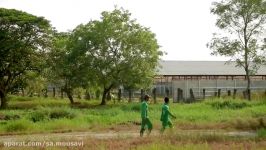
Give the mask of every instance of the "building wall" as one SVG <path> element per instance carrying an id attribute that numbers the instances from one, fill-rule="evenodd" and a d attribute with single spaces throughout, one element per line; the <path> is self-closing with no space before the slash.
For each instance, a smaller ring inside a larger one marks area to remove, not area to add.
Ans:
<path id="1" fill-rule="evenodd" d="M 166 89 L 170 90 L 169 95 L 170 97 L 174 99 L 174 101 L 177 101 L 177 92 L 178 88 L 182 89 L 183 91 L 183 96 L 184 100 L 190 99 L 190 95 L 189 90 L 192 89 L 194 94 L 195 98 L 199 99 L 203 97 L 203 89 L 205 89 L 205 94 L 206 97 L 210 96 L 214 96 L 216 91 L 217 93 L 218 89 L 221 89 L 221 94 L 225 94 L 230 90 L 232 94 L 234 92 L 232 91 L 236 88 L 238 93 L 242 92 L 246 89 L 247 83 L 246 79 L 245 81 L 245 76 L 228 76 L 230 75 L 226 76 L 164 76 L 158 77 L 154 80 L 156 81 L 154 85 L 155 86 L 157 90 L 157 94 L 160 96 L 166 96 Z M 265 91 L 266 89 L 266 80 L 265 76 L 253 76 L 251 82 L 251 90 L 254 91 Z"/>

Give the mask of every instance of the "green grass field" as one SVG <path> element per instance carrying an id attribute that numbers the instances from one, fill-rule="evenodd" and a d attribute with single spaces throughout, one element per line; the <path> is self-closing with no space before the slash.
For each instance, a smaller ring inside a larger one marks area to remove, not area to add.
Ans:
<path id="1" fill-rule="evenodd" d="M 264 149 L 266 145 L 266 101 L 262 99 L 251 101 L 238 99 L 222 98 L 217 98 L 189 104 L 183 103 L 170 103 L 170 110 L 177 118 L 173 120 L 174 130 L 167 130 L 163 136 L 155 136 L 140 138 L 128 138 L 124 137 L 112 139 L 100 139 L 96 140 L 88 138 L 83 139 L 84 145 L 81 149 L 115 149 L 137 149 L 141 150 L 174 149 L 190 150 L 197 149 Z M 62 132 L 107 132 L 111 130 L 118 131 L 133 131 L 138 133 L 140 126 L 140 102 L 135 102 L 129 103 L 126 101 L 114 104 L 112 100 L 105 106 L 99 106 L 100 101 L 96 100 L 87 101 L 85 100 L 75 100 L 78 102 L 74 105 L 70 105 L 68 99 L 59 99 L 32 97 L 27 97 L 9 96 L 9 108 L 5 110 L 0 110 L 0 134 L 4 135 Z M 189 130 L 199 130 L 230 131 L 237 131 L 242 130 L 247 131 L 254 130 L 257 134 L 256 138 L 236 138 L 217 135 L 204 135 L 196 134 L 182 135 L 178 132 Z M 161 98 L 157 104 L 149 103 L 149 116 L 154 125 L 154 131 L 159 131 L 161 127 L 160 119 L 162 100 Z M 74 147 L 52 147 L 51 149 L 72 149 Z M 24 149 L 36 149 L 36 147 L 27 147 Z M 9 149 L 1 144 L 0 148 Z M 68 139 L 60 139 L 64 141 Z M 18 148 L 23 150 L 23 147 Z"/>
<path id="2" fill-rule="evenodd" d="M 69 106 L 69 101 L 65 99 L 58 99 L 31 97 L 22 97 L 10 96 L 9 109 L 5 110 L 0 110 L 0 134 L 21 133 L 31 133 L 54 132 L 83 131 L 93 130 L 94 131 L 100 130 L 117 129 L 124 127 L 135 129 L 139 127 L 140 119 L 140 104 L 137 102 L 130 103 L 124 102 L 114 104 L 113 102 L 109 102 L 109 104 L 105 106 L 98 105 L 100 101 L 93 100 L 89 101 L 81 100 L 78 101 L 79 103 L 73 106 Z M 175 128 L 184 129 L 222 129 L 233 130 L 237 129 L 244 130 L 257 130 L 266 127 L 266 101 L 253 101 L 226 99 L 209 99 L 204 101 L 190 104 L 180 103 L 170 103 L 170 110 L 178 118 L 173 121 Z M 162 103 L 160 102 L 157 104 L 150 103 L 149 108 L 149 116 L 155 127 L 155 130 L 160 128 L 160 121 L 159 121 Z"/>

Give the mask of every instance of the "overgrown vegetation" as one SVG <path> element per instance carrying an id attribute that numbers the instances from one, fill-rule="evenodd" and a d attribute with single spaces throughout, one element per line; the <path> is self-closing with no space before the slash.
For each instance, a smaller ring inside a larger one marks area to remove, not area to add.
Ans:
<path id="1" fill-rule="evenodd" d="M 139 102 L 128 103 L 124 101 L 115 104 L 111 103 L 105 106 L 98 106 L 99 102 L 95 100 L 87 101 L 81 100 L 75 105 L 70 105 L 66 99 L 39 98 L 37 97 L 24 97 L 10 96 L 10 109 L 0 111 L 0 134 L 6 134 L 11 132 L 20 133 L 56 132 L 81 131 L 85 131 L 109 129 L 118 130 L 122 128 L 127 128 L 127 130 L 138 130 L 140 122 L 140 107 Z M 211 99 L 201 102 L 189 104 L 179 103 L 171 103 L 170 106 L 171 111 L 176 115 L 177 119 L 172 120 L 176 129 L 213 129 L 217 130 L 222 129 L 237 130 L 260 130 L 266 127 L 266 105 L 265 101 L 245 101 L 238 99 L 234 100 L 228 99 Z M 155 130 L 160 128 L 161 123 L 159 119 L 161 111 L 161 104 L 152 104 L 151 102 L 149 109 L 149 115 L 155 127 Z"/>

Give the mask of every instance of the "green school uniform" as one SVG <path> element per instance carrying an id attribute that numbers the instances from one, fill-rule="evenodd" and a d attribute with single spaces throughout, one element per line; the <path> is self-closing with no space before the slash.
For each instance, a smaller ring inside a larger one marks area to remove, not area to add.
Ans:
<path id="1" fill-rule="evenodd" d="M 171 115 L 169 111 L 169 106 L 165 103 L 162 107 L 161 119 L 160 119 L 162 122 L 162 130 L 164 130 L 168 125 L 171 129 L 172 127 L 172 123 L 169 117 L 169 115 Z"/>
<path id="2" fill-rule="evenodd" d="M 149 131 L 153 130 L 152 129 L 152 124 L 148 117 L 148 105 L 146 101 L 143 101 L 141 104 L 141 116 L 142 120 L 141 125 L 140 135 L 142 136 L 146 128 L 147 125 Z"/>

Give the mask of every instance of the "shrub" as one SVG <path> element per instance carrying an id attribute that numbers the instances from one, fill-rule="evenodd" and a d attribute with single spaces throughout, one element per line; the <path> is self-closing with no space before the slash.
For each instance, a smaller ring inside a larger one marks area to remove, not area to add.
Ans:
<path id="1" fill-rule="evenodd" d="M 250 106 L 246 103 L 244 102 L 237 102 L 227 101 L 223 101 L 219 102 L 221 101 L 218 101 L 210 103 L 211 106 L 217 109 L 241 109 L 245 107 L 246 107 Z"/>
<path id="2" fill-rule="evenodd" d="M 32 112 L 30 115 L 30 120 L 34 122 L 42 121 L 48 119 L 48 113 L 44 111 L 34 111 L 36 112 Z"/>
<path id="3" fill-rule="evenodd" d="M 58 109 L 51 111 L 49 116 L 51 119 L 55 119 L 66 118 L 72 119 L 76 117 L 76 114 L 74 112 L 70 111 L 67 109 Z"/>
<path id="4" fill-rule="evenodd" d="M 259 138 L 263 138 L 266 139 L 266 128 L 262 128 L 258 130 L 257 129 L 257 134 Z"/>
<path id="5" fill-rule="evenodd" d="M 30 128 L 31 125 L 29 121 L 25 120 L 20 120 L 18 121 L 13 121 L 9 122 L 6 126 L 6 131 L 9 132 L 24 131 Z"/>
<path id="6" fill-rule="evenodd" d="M 13 115 L 7 115 L 5 116 L 5 120 L 16 120 L 21 118 L 19 115 L 15 114 Z"/>
<path id="7" fill-rule="evenodd" d="M 7 115 L 3 114 L 0 114 L 0 120 L 16 120 L 21 118 L 19 115 L 15 114 L 5 114 Z"/>
<path id="8" fill-rule="evenodd" d="M 241 119 L 239 118 L 235 120 L 235 128 L 240 129 L 250 129 L 254 130 L 259 129 L 265 127 L 263 123 L 264 119 L 263 121 L 263 118 L 259 118 L 245 119 Z"/>
<path id="9" fill-rule="evenodd" d="M 235 121 L 235 126 L 234 124 L 235 128 L 240 129 L 248 129 L 250 124 L 249 123 L 247 120 L 242 120 L 244 119 L 237 118 Z"/>

